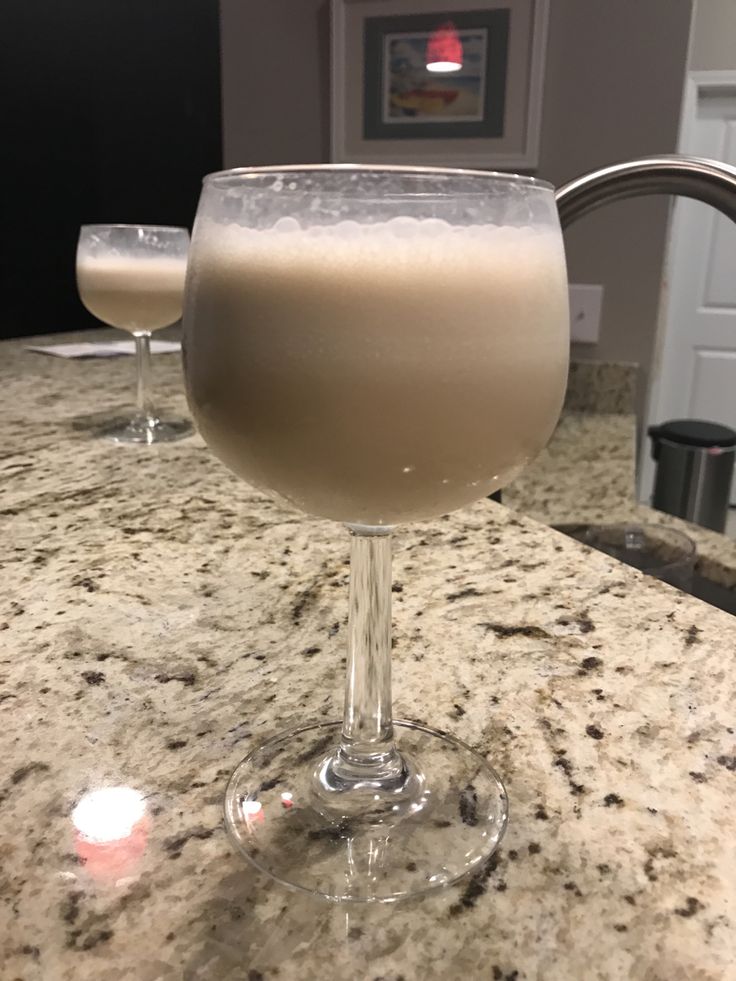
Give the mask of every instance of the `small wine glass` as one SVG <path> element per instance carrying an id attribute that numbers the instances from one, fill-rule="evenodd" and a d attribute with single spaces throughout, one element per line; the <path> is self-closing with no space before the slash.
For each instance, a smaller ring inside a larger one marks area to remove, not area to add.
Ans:
<path id="1" fill-rule="evenodd" d="M 416 722 L 391 719 L 391 533 L 398 523 L 435 517 L 485 497 L 516 475 L 550 439 L 562 405 L 568 368 L 569 322 L 565 260 L 553 188 L 531 178 L 485 172 L 389 167 L 317 166 L 233 170 L 206 177 L 195 224 L 185 298 L 183 354 L 188 399 L 199 429 L 213 452 L 240 476 L 305 512 L 347 524 L 352 542 L 344 720 L 311 723 L 275 736 L 246 756 L 229 780 L 225 803 L 226 826 L 235 845 L 260 869 L 292 887 L 336 901 L 390 902 L 447 884 L 479 866 L 499 844 L 507 822 L 507 800 L 502 781 L 483 755 L 452 735 Z"/>
<path id="2" fill-rule="evenodd" d="M 181 318 L 184 286 L 190 235 L 185 228 L 119 224 L 82 225 L 78 243 L 76 265 L 78 291 L 84 306 L 102 322 L 131 333 L 135 341 L 137 369 L 137 409 L 132 418 L 116 421 L 101 434 L 120 443 L 156 443 L 176 440 L 190 435 L 194 429 L 188 419 L 160 419 L 154 408 L 151 393 L 150 341 L 152 332 L 172 324 Z"/>

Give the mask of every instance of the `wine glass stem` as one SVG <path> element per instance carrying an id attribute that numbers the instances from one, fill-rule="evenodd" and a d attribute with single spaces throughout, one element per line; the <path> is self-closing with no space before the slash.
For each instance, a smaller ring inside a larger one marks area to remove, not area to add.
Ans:
<path id="1" fill-rule="evenodd" d="M 151 394 L 151 379 L 150 332 L 136 332 L 135 337 L 137 372 L 137 415 L 148 423 L 152 422 L 154 418 L 154 412 Z"/>
<path id="2" fill-rule="evenodd" d="M 342 735 L 339 755 L 343 764 L 371 771 L 377 777 L 382 772 L 395 770 L 399 760 L 394 744 L 392 719 L 391 684 L 391 534 L 392 528 L 351 526 L 350 586 L 346 688 Z"/>

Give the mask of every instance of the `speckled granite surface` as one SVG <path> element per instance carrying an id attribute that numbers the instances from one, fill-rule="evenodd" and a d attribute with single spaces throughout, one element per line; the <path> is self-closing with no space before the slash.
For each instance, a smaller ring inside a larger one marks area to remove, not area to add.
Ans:
<path id="1" fill-rule="evenodd" d="M 627 414 L 635 411 L 639 366 L 634 363 L 623 362 L 571 361 L 565 403 L 565 411 Z"/>
<path id="2" fill-rule="evenodd" d="M 577 515 L 592 508 L 604 513 L 617 509 L 633 500 L 635 473 L 635 416 L 628 414 L 606 414 L 565 412 L 550 442 L 535 461 L 503 493 L 504 504 L 549 524 L 578 520 Z"/>
<path id="3" fill-rule="evenodd" d="M 736 977 L 734 857 L 730 821 L 736 797 L 733 670 L 735 620 L 489 502 L 397 536 L 394 597 L 396 711 L 451 729 L 489 755 L 508 782 L 512 820 L 500 853 L 476 878 L 416 904 L 344 909 L 304 898 L 262 881 L 232 852 L 222 832 L 220 802 L 227 774 L 254 741 L 291 722 L 339 714 L 348 546 L 340 529 L 283 511 L 227 474 L 197 438 L 154 449 L 117 447 L 91 438 L 91 426 L 124 403 L 132 377 L 131 361 L 63 362 L 0 346 L 3 609 L 0 618 L 1 803 L 0 940 L 3 979 L 65 981 L 322 979 L 568 981 L 720 981 Z M 122 784 L 144 793 L 147 812 L 127 842 L 111 851 L 76 840 L 69 813 L 86 790 Z M 177 358 L 160 356 L 154 366 L 169 405 L 181 410 Z"/>

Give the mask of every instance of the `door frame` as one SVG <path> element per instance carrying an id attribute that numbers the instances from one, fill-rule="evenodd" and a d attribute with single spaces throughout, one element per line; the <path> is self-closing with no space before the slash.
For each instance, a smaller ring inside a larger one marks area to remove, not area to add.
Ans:
<path id="1" fill-rule="evenodd" d="M 652 367 L 648 392 L 645 404 L 645 419 L 641 434 L 637 488 L 638 500 L 648 505 L 653 490 L 655 467 L 650 454 L 650 442 L 646 432 L 653 420 L 658 419 L 663 393 L 661 369 L 667 337 L 672 335 L 673 322 L 677 312 L 669 285 L 680 260 L 679 250 L 684 239 L 683 232 L 684 218 L 679 209 L 673 207 L 668 232 Z M 712 93 L 736 88 L 736 70 L 689 71 L 686 77 L 681 110 L 677 149 L 678 154 L 692 155 L 700 99 L 707 92 Z"/>

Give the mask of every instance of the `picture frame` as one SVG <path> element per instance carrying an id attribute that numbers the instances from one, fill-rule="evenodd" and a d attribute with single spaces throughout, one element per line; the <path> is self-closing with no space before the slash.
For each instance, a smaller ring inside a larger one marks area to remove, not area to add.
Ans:
<path id="1" fill-rule="evenodd" d="M 331 0 L 331 160 L 335 162 L 431 165 L 534 171 L 538 161 L 549 0 Z"/>

